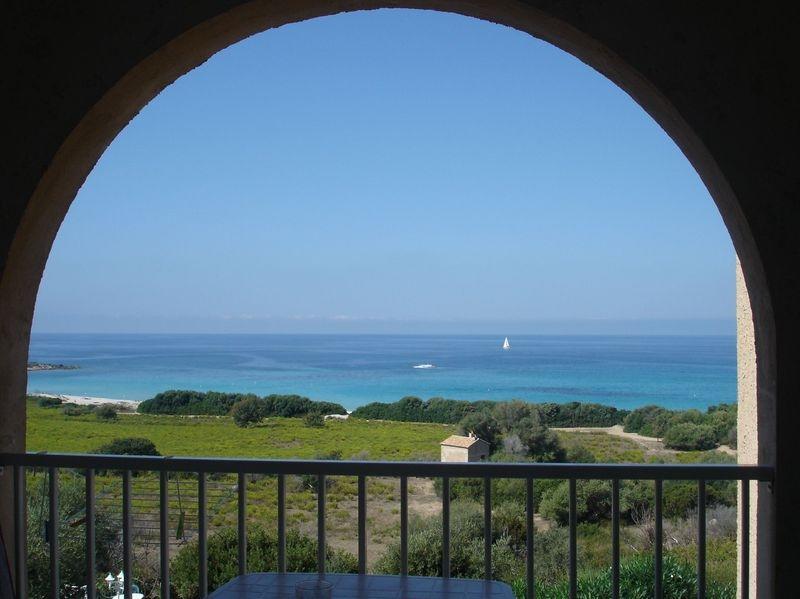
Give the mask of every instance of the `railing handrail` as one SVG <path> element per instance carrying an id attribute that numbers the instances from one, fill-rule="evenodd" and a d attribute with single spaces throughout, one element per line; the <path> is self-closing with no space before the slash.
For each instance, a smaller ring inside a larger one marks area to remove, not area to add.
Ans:
<path id="1" fill-rule="evenodd" d="M 129 456 L 94 454 L 30 452 L 26 453 L 0 453 L 0 465 L 9 466 L 44 467 L 107 470 L 142 470 L 158 472 L 237 473 L 274 475 L 283 474 L 309 474 L 337 476 L 422 477 L 572 479 L 619 480 L 753 480 L 771 483 L 773 479 L 773 467 L 764 465 L 720 464 L 594 464 L 507 462 L 474 462 L 470 463 L 440 462 L 317 460 L 194 457 L 154 456 Z"/>

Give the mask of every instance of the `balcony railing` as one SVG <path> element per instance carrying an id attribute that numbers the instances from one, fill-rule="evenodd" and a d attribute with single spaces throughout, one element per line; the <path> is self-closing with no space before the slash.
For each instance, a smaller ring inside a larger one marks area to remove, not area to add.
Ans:
<path id="1" fill-rule="evenodd" d="M 697 576 L 698 598 L 706 597 L 706 482 L 722 480 L 741 481 L 739 498 L 741 510 L 739 588 L 741 597 L 747 599 L 749 586 L 749 481 L 772 482 L 773 470 L 769 466 L 720 464 L 666 465 L 511 463 L 447 463 L 196 458 L 31 453 L 27 454 L 0 454 L 0 466 L 13 467 L 15 528 L 14 551 L 18 599 L 27 599 L 26 532 L 26 468 L 48 469 L 49 477 L 50 592 L 53 599 L 58 597 L 59 584 L 58 509 L 58 469 L 73 469 L 85 472 L 87 599 L 95 599 L 95 472 L 100 471 L 122 471 L 122 523 L 124 596 L 131 598 L 132 564 L 132 472 L 145 471 L 159 473 L 159 520 L 161 597 L 169 598 L 168 477 L 170 472 L 197 474 L 199 581 L 200 596 L 208 595 L 207 544 L 207 474 L 237 474 L 238 572 L 247 573 L 246 476 L 252 474 L 277 476 L 277 506 L 278 572 L 286 572 L 286 475 L 317 475 L 317 567 L 320 574 L 325 574 L 326 476 L 356 476 L 358 481 L 358 573 L 366 574 L 367 558 L 366 529 L 367 516 L 366 481 L 368 477 L 400 478 L 400 575 L 408 575 L 408 477 L 442 478 L 442 576 L 450 576 L 450 480 L 456 478 L 484 479 L 484 558 L 485 578 L 492 577 L 492 540 L 491 479 L 526 479 L 526 573 L 528 597 L 533 597 L 534 582 L 533 545 L 534 486 L 536 479 L 565 479 L 569 481 L 569 555 L 568 568 L 570 597 L 577 598 L 577 480 L 606 480 L 612 483 L 612 598 L 620 597 L 620 480 L 653 480 L 655 501 L 654 598 L 661 599 L 663 586 L 662 566 L 663 526 L 662 497 L 664 480 L 697 480 L 698 506 L 698 547 Z"/>

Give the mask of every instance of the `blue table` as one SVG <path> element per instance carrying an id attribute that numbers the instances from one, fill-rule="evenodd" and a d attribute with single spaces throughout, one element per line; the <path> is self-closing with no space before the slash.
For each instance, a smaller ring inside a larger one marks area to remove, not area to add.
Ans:
<path id="1" fill-rule="evenodd" d="M 339 599 L 493 599 L 513 599 L 514 595 L 509 585 L 501 582 L 453 578 L 447 579 L 430 577 L 344 574 L 327 574 L 324 578 L 333 584 L 332 599 Z M 212 599 L 295 599 L 295 584 L 301 581 L 316 578 L 314 573 L 254 573 L 236 577 L 209 595 Z"/>

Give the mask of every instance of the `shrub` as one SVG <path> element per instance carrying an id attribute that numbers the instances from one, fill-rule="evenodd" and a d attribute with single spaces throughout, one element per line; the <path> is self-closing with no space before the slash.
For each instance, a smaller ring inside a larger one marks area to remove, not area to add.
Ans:
<path id="1" fill-rule="evenodd" d="M 569 447 L 566 451 L 566 461 L 572 463 L 596 463 L 597 460 L 593 453 L 586 447 L 583 445 L 577 444 Z"/>
<path id="2" fill-rule="evenodd" d="M 728 432 L 726 437 L 724 441 L 728 446 L 734 449 L 737 449 L 738 437 L 738 430 L 735 424 Z"/>
<path id="3" fill-rule="evenodd" d="M 304 423 L 306 426 L 319 428 L 324 427 L 325 423 L 324 415 L 315 412 L 311 412 L 304 416 Z"/>
<path id="4" fill-rule="evenodd" d="M 61 586 L 58 597 L 77 599 L 84 597 L 84 592 L 80 587 L 86 584 L 86 570 L 85 521 L 80 517 L 85 509 L 85 484 L 82 477 L 63 472 L 59 479 L 59 525 L 58 530 L 60 574 Z M 46 474 L 28 474 L 27 499 L 27 559 L 29 582 L 29 598 L 34 599 L 44 599 L 50 597 L 50 547 L 42 534 L 48 514 L 47 510 L 42 508 L 42 501 L 46 501 L 46 491 L 42 491 L 42 484 L 46 484 Z M 118 524 L 105 505 L 98 502 L 95 513 L 95 557 L 98 572 L 107 572 L 120 566 L 122 555 L 118 534 Z M 97 580 L 98 597 L 104 589 L 102 580 Z M 42 477 L 41 483 L 36 479 Z"/>
<path id="5" fill-rule="evenodd" d="M 622 560 L 620 564 L 620 596 L 626 599 L 649 599 L 653 596 L 654 564 L 653 557 L 646 555 L 637 555 Z M 697 577 L 694 565 L 667 554 L 662 561 L 663 575 L 663 599 L 683 599 L 696 596 Z M 610 595 L 611 581 L 610 568 L 600 573 L 589 572 L 578 575 L 578 596 L 584 599 L 605 599 Z M 539 577 L 536 581 L 535 595 L 540 599 L 561 599 L 569 596 L 569 582 L 563 579 L 553 583 Z M 734 599 L 736 595 L 735 586 L 708 580 L 706 596 L 710 599 Z M 525 578 L 514 581 L 512 586 L 515 596 L 520 599 L 525 597 Z"/>
<path id="6" fill-rule="evenodd" d="M 62 405 L 62 399 L 57 397 L 39 397 L 37 401 L 37 405 L 42 408 L 52 408 L 57 407 Z"/>
<path id="7" fill-rule="evenodd" d="M 265 408 L 262 400 L 256 397 L 249 397 L 234 404 L 231 409 L 230 414 L 237 427 L 247 427 L 251 425 L 259 423 L 264 418 Z"/>
<path id="8" fill-rule="evenodd" d="M 669 428 L 664 436 L 663 440 L 666 447 L 679 450 L 707 450 L 717 446 L 716 436 L 713 429 L 707 425 L 700 425 L 689 422 L 676 424 Z"/>
<path id="9" fill-rule="evenodd" d="M 237 549 L 238 545 L 236 528 L 224 528 L 210 535 L 207 542 L 208 560 L 208 587 L 209 593 L 238 575 Z M 195 599 L 199 597 L 198 576 L 199 551 L 196 540 L 181 549 L 171 563 L 171 583 L 182 599 Z M 248 569 L 255 572 L 264 571 L 277 571 L 277 539 L 274 533 L 266 531 L 258 525 L 249 525 L 248 530 L 247 557 Z M 300 534 L 297 530 L 289 529 L 286 534 L 287 570 L 291 572 L 317 572 L 317 545 L 316 540 Z M 358 569 L 357 559 L 351 554 L 326 546 L 326 571 L 341 573 L 355 573 Z"/>
<path id="10" fill-rule="evenodd" d="M 112 420 L 116 420 L 118 416 L 116 409 L 111 404 L 105 404 L 100 406 L 96 409 L 94 413 L 99 420 L 104 420 L 108 421 Z"/>
<path id="11" fill-rule="evenodd" d="M 672 416 L 672 412 L 658 406 L 650 405 L 635 410 L 626 416 L 624 423 L 624 428 L 625 432 L 633 432 L 641 434 L 645 436 L 662 437 Z"/>
<path id="12" fill-rule="evenodd" d="M 451 509 L 451 572 L 453 576 L 464 578 L 481 578 L 484 574 L 483 549 L 483 518 L 482 511 L 478 504 L 454 502 Z M 410 532 L 408 540 L 408 566 L 410 575 L 425 576 L 442 576 L 442 533 L 441 518 L 434 516 L 417 521 Z M 507 536 L 499 535 L 493 542 L 492 577 L 499 580 L 512 580 L 521 573 L 522 564 L 512 548 L 510 540 Z M 375 564 L 375 572 L 395 574 L 400 572 L 400 562 L 399 541 L 389 546 Z"/>
<path id="13" fill-rule="evenodd" d="M 121 438 L 115 439 L 108 443 L 102 445 L 92 452 L 96 454 L 121 455 L 152 456 L 160 456 L 161 454 L 157 450 L 155 445 L 151 440 L 144 438 L 128 437 L 130 438 Z"/>
<path id="14" fill-rule="evenodd" d="M 577 517 L 579 522 L 597 522 L 602 519 L 610 519 L 611 507 L 611 486 L 608 481 L 591 480 L 587 481 L 578 481 L 576 488 L 576 499 Z M 558 486 L 545 493 L 542 497 L 539 509 L 542 515 L 561 524 L 567 524 L 569 520 L 569 481 L 562 481 Z"/>
<path id="15" fill-rule="evenodd" d="M 79 405 L 70 403 L 62 404 L 62 414 L 66 416 L 80 416 L 88 414 L 95 410 L 95 406 L 87 405 Z"/>

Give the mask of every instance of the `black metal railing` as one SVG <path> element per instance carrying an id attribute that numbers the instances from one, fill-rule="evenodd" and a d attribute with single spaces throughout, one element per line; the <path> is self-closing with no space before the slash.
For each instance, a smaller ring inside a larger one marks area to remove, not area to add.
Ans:
<path id="1" fill-rule="evenodd" d="M 25 454 L 0 454 L 0 466 L 13 467 L 15 524 L 14 539 L 15 575 L 18 599 L 27 599 L 25 471 L 30 468 L 49 470 L 49 500 L 50 580 L 51 598 L 59 597 L 58 496 L 58 469 L 73 469 L 85 472 L 87 573 L 86 599 L 95 599 L 95 471 L 122 471 L 122 520 L 124 596 L 131 598 L 132 564 L 132 471 L 159 472 L 160 573 L 162 598 L 169 598 L 168 483 L 169 472 L 197 474 L 199 577 L 200 596 L 208 595 L 206 478 L 208 474 L 237 474 L 238 573 L 247 573 L 246 483 L 248 474 L 277 476 L 277 571 L 286 572 L 286 475 L 317 475 L 317 567 L 320 574 L 325 574 L 325 540 L 326 476 L 356 476 L 358 481 L 358 571 L 366 574 L 367 556 L 366 529 L 367 514 L 366 483 L 367 477 L 388 477 L 400 479 L 400 575 L 408 575 L 408 478 L 417 476 L 442 479 L 442 576 L 450 577 L 450 480 L 456 478 L 484 479 L 484 575 L 489 580 L 492 569 L 492 541 L 491 479 L 513 478 L 526 480 L 526 576 L 528 597 L 534 597 L 534 483 L 538 479 L 565 479 L 569 481 L 569 556 L 568 569 L 570 597 L 577 598 L 577 499 L 576 484 L 578 480 L 607 480 L 612 482 L 612 598 L 620 597 L 620 480 L 653 480 L 655 499 L 654 597 L 661 599 L 663 585 L 662 564 L 663 526 L 662 495 L 664 480 L 695 480 L 698 486 L 698 555 L 697 562 L 698 598 L 706 597 L 706 481 L 740 481 L 741 528 L 739 584 L 741 598 L 749 597 L 749 481 L 772 482 L 773 468 L 759 465 L 707 464 L 680 465 L 664 464 L 594 464 L 385 462 L 117 456 L 80 454 L 29 453 Z"/>

